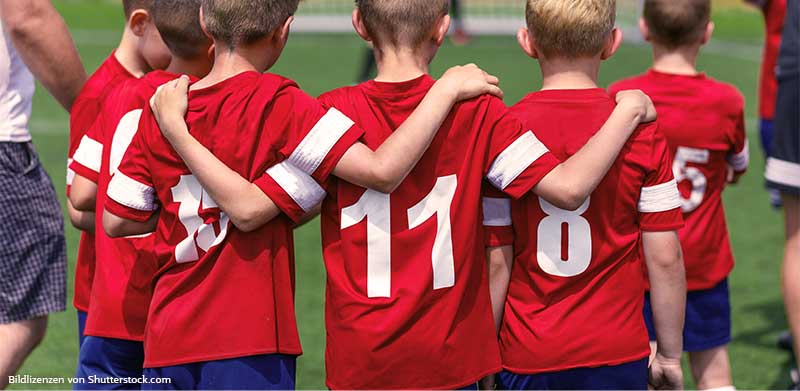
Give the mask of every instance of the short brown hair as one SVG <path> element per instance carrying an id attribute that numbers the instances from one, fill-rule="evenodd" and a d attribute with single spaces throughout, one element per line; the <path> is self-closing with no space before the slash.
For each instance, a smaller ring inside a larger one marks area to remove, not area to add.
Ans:
<path id="1" fill-rule="evenodd" d="M 149 12 L 153 5 L 154 0 L 122 0 L 123 8 L 126 19 L 130 17 L 134 10 L 139 9 L 143 9 Z"/>
<path id="2" fill-rule="evenodd" d="M 526 19 L 528 28 L 535 38 L 538 50 L 546 57 L 561 57 L 570 58 L 591 57 L 601 53 L 615 25 L 616 9 L 616 0 L 527 0 L 526 9 Z"/>
<path id="3" fill-rule="evenodd" d="M 171 53 L 177 57 L 190 59 L 205 54 L 207 48 L 210 44 L 209 39 L 202 30 L 199 19 L 200 0 L 155 0 L 151 12 L 156 27 Z"/>
<path id="4" fill-rule="evenodd" d="M 643 17 L 649 29 L 651 38 L 655 42 L 673 48 L 698 41 L 702 36 L 710 20 L 711 6 L 711 0 L 644 0 Z"/>
<path id="5" fill-rule="evenodd" d="M 386 43 L 396 46 L 404 46 L 417 47 L 424 41 L 433 28 L 437 20 L 448 13 L 450 0 L 356 0 L 356 4 L 361 14 L 366 28 L 377 44 Z"/>
<path id="6" fill-rule="evenodd" d="M 300 0 L 202 0 L 202 7 L 204 14 L 204 19 L 207 30 L 215 40 L 220 41 L 232 48 L 241 43 L 247 44 L 262 38 L 266 36 L 282 25 L 286 20 L 296 12 Z"/>

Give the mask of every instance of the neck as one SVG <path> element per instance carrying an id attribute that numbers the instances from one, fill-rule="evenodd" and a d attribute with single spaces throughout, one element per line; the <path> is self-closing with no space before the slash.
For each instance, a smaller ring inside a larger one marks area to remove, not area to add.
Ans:
<path id="1" fill-rule="evenodd" d="M 653 48 L 654 58 L 653 69 L 660 72 L 681 75 L 697 75 L 696 65 L 696 61 L 699 51 L 700 46 L 696 45 L 680 47 L 676 49 L 669 49 L 654 43 Z"/>
<path id="2" fill-rule="evenodd" d="M 539 59 L 543 80 L 542 90 L 584 89 L 597 88 L 597 84 L 600 62 L 600 58 L 588 58 L 584 59 Z"/>
<path id="3" fill-rule="evenodd" d="M 200 55 L 193 59 L 184 59 L 173 55 L 170 63 L 166 70 L 168 72 L 175 74 L 184 74 L 200 78 L 204 77 L 210 72 L 211 66 L 210 62 L 204 55 Z"/>
<path id="4" fill-rule="evenodd" d="M 140 55 L 137 47 L 139 38 L 126 26 L 119 45 L 115 51 L 114 55 L 117 60 L 129 73 L 138 78 L 152 70 L 141 55 Z"/>
<path id="5" fill-rule="evenodd" d="M 414 79 L 429 72 L 429 61 L 421 54 L 422 50 L 415 50 L 404 48 L 397 49 L 393 48 L 387 48 L 379 49 L 375 48 L 374 53 L 376 59 L 377 71 L 376 81 L 387 82 L 400 82 Z"/>
<path id="6" fill-rule="evenodd" d="M 264 52 L 270 50 L 259 46 L 256 49 L 256 45 L 246 46 L 237 46 L 234 50 L 217 42 L 215 42 L 215 53 L 213 66 L 205 77 L 191 87 L 191 89 L 198 89 L 207 87 L 220 82 L 244 72 L 252 71 L 259 72 L 264 72 L 272 63 L 270 56 L 265 56 Z"/>

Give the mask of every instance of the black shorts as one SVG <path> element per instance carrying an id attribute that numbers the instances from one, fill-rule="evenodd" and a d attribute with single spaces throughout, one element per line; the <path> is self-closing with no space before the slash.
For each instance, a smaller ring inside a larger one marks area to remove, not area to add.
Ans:
<path id="1" fill-rule="evenodd" d="M 0 142 L 0 324 L 22 321 L 66 309 L 66 252 L 62 212 L 54 189 L 49 177 L 39 163 L 38 158 L 31 143 Z"/>
<path id="2" fill-rule="evenodd" d="M 768 158 L 765 176 L 767 187 L 787 193 L 800 195 L 800 75 L 794 74 L 779 78 L 779 85 L 774 122 L 774 132 L 772 150 L 772 156 Z"/>

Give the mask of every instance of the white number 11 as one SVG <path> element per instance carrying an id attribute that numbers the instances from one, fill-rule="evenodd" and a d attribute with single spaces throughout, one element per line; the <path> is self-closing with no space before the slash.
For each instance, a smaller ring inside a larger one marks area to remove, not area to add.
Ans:
<path id="1" fill-rule="evenodd" d="M 367 297 L 391 297 L 391 212 L 390 195 L 371 190 L 367 190 L 356 203 L 342 210 L 341 229 L 352 227 L 367 218 Z M 433 289 L 452 287 L 455 282 L 455 278 L 450 211 L 457 187 L 457 179 L 455 175 L 438 178 L 432 191 L 417 204 L 407 210 L 409 230 L 415 229 L 436 215 L 437 229 L 431 255 L 433 275 Z"/>

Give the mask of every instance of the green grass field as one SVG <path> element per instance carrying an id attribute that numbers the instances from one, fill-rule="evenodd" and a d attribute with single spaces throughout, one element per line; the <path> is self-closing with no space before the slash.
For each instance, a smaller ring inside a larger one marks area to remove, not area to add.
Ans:
<path id="1" fill-rule="evenodd" d="M 751 169 L 740 184 L 726 191 L 724 195 L 733 244 L 738 263 L 730 281 L 734 314 L 734 342 L 730 345 L 735 385 L 742 389 L 780 389 L 788 386 L 789 355 L 774 348 L 774 339 L 785 326 L 779 281 L 779 274 L 782 251 L 782 226 L 780 214 L 770 209 L 763 189 L 763 161 L 757 142 L 756 91 L 762 33 L 760 13 L 739 7 L 716 10 L 717 40 L 700 59 L 700 67 L 714 77 L 735 84 L 746 95 L 748 126 L 753 145 Z M 298 387 L 306 389 L 324 389 L 324 342 L 323 305 L 325 274 L 321 257 L 318 223 L 314 222 L 297 231 L 297 314 L 305 353 L 299 360 Z M 273 71 L 295 79 L 312 95 L 352 83 L 358 69 L 364 45 L 354 34 L 328 35 L 295 34 L 291 38 L 286 51 Z M 521 53 L 512 37 L 480 37 L 467 47 L 444 46 L 433 65 L 432 74 L 439 75 L 450 65 L 474 62 L 501 78 L 508 105 L 514 103 L 526 93 L 536 89 L 540 83 L 537 65 Z M 57 4 L 72 30 L 87 69 L 91 71 L 107 56 L 117 42 L 122 24 L 121 10 L 113 2 L 96 0 L 56 0 Z M 34 100 L 34 112 L 31 126 L 35 143 L 57 189 L 63 189 L 68 135 L 68 115 L 40 88 Z M 20 373 L 35 376 L 73 376 L 77 354 L 75 312 L 70 306 L 67 312 L 53 315 L 46 340 L 27 361 Z M 650 63 L 649 48 L 642 46 L 626 45 L 602 69 L 601 84 L 605 86 L 617 79 L 644 71 Z M 70 227 L 67 231 L 69 247 L 70 293 L 78 238 L 78 232 Z"/>

